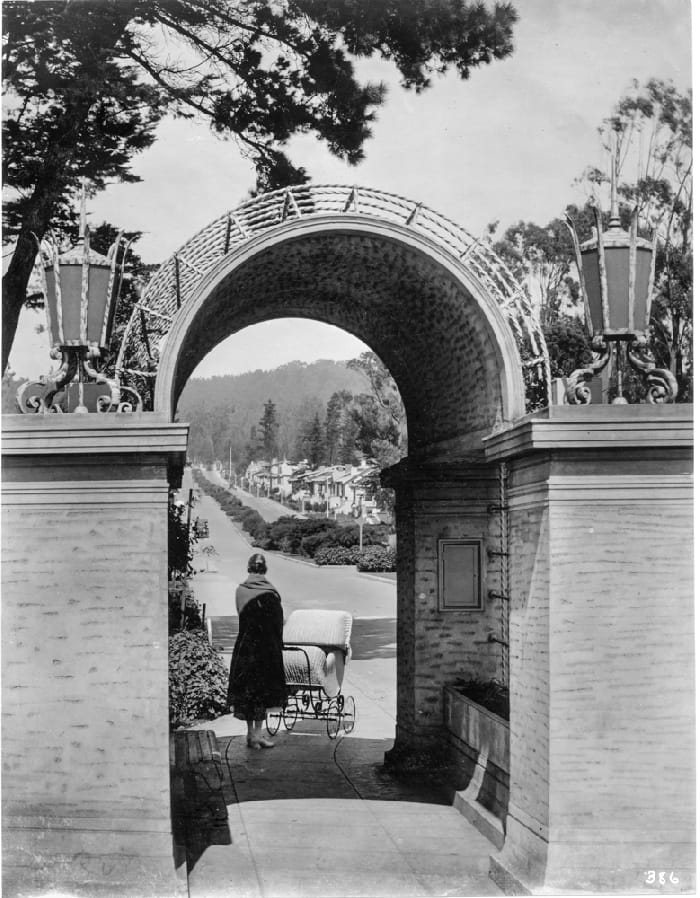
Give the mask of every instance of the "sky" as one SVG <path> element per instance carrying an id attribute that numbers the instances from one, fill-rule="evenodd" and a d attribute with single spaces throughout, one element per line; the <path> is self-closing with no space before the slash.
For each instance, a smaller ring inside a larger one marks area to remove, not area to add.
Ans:
<path id="1" fill-rule="evenodd" d="M 521 19 L 514 28 L 515 54 L 473 72 L 466 82 L 453 73 L 435 78 L 433 88 L 419 95 L 403 90 L 393 66 L 375 59 L 356 64 L 362 80 L 384 80 L 389 90 L 360 165 L 351 167 L 336 159 L 312 136 L 292 140 L 288 148 L 294 162 L 304 164 L 314 183 L 354 184 L 396 193 L 434 209 L 479 236 L 496 220 L 500 231 L 519 220 L 530 220 L 542 225 L 561 214 L 568 203 L 584 201 L 583 190 L 574 183 L 586 166 L 603 162 L 597 128 L 636 79 L 642 83 L 653 77 L 673 81 L 681 91 L 691 87 L 691 0 L 513 0 Z M 145 232 L 136 249 L 147 262 L 162 262 L 203 227 L 247 199 L 254 177 L 252 166 L 239 156 L 235 143 L 214 137 L 204 124 L 168 121 L 161 124 L 156 144 L 135 159 L 132 170 L 143 179 L 137 184 L 113 184 L 91 201 L 88 218 L 94 225 L 106 220 L 126 230 L 137 229 Z M 355 338 L 327 325 L 299 320 L 279 320 L 246 329 L 220 343 L 199 366 L 193 376 L 210 376 L 276 366 L 295 359 L 353 358 L 366 348 Z M 10 361 L 11 368 L 22 377 L 35 376 L 49 369 L 47 337 L 33 332 L 44 313 L 25 313 Z"/>

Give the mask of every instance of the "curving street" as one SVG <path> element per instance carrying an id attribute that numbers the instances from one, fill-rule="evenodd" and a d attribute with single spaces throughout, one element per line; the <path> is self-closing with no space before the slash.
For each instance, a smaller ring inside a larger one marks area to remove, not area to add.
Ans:
<path id="1" fill-rule="evenodd" d="M 267 497 L 260 497 L 238 487 L 234 487 L 229 490 L 245 504 L 259 512 L 266 522 L 272 522 L 285 515 L 292 515 L 300 517 L 306 516 L 291 510 L 285 505 Z M 219 471 L 213 469 L 205 471 L 200 469 L 203 474 L 215 484 L 226 487 L 228 486 L 226 479 L 222 477 Z"/>

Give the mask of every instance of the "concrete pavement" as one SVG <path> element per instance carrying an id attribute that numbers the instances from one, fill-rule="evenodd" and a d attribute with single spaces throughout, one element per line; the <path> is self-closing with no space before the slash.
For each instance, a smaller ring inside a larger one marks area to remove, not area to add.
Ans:
<path id="1" fill-rule="evenodd" d="M 396 777 L 383 768 L 384 753 L 392 746 L 395 730 L 395 583 L 365 580 L 355 571 L 317 568 L 270 555 L 270 577 L 282 591 L 286 614 L 295 607 L 349 607 L 355 618 L 352 638 L 353 658 L 347 667 L 342 693 L 354 696 L 357 712 L 355 730 L 334 740 L 328 739 L 325 720 L 298 721 L 289 733 L 282 727 L 273 750 L 254 751 L 246 747 L 245 724 L 228 715 L 192 728 L 213 731 L 222 761 L 173 772 L 173 801 L 176 854 L 181 874 L 187 876 L 190 898 L 257 898 L 379 896 L 461 896 L 502 894 L 486 874 L 493 847 L 452 805 L 455 792 L 438 779 L 423 775 Z M 234 588 L 244 574 L 243 562 L 251 552 L 249 544 L 212 500 L 204 498 L 196 513 L 209 519 L 211 539 L 223 548 L 214 558 L 217 568 L 194 577 L 195 598 L 207 605 L 207 614 L 232 615 Z M 230 653 L 222 658 L 228 666 Z"/>
<path id="2" fill-rule="evenodd" d="M 189 898 L 291 898 L 367 896 L 462 896 L 502 894 L 488 876 L 488 859 L 494 848 L 451 805 L 451 793 L 438 783 L 419 777 L 397 779 L 382 768 L 382 759 L 392 740 L 366 737 L 370 722 L 366 719 L 362 736 L 353 734 L 331 742 L 317 723 L 298 723 L 293 732 L 277 735 L 275 749 L 256 751 L 246 748 L 244 735 L 225 735 L 230 721 L 214 721 L 222 756 L 220 789 L 210 764 L 210 790 L 199 777 L 194 795 L 186 802 L 175 775 L 175 825 L 181 869 L 188 869 Z M 360 716 L 369 710 L 361 705 Z"/>

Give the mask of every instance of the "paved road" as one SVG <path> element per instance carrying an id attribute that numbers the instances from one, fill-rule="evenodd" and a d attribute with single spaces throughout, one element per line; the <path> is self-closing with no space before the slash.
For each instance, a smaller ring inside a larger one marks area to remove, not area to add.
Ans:
<path id="1" fill-rule="evenodd" d="M 267 554 L 269 577 L 281 594 L 286 615 L 298 608 L 342 609 L 351 613 L 354 618 L 396 620 L 396 585 L 394 580 L 360 573 L 352 566 L 317 566 L 313 562 L 272 552 Z M 194 505 L 193 514 L 209 521 L 209 538 L 198 543 L 194 561 L 195 570 L 216 572 L 235 584 L 245 578 L 248 558 L 256 551 L 245 534 L 234 525 L 212 498 L 202 494 L 201 499 Z M 232 594 L 213 590 L 207 603 L 207 613 L 214 615 L 235 614 Z M 203 550 L 205 546 L 213 546 L 216 554 L 207 557 Z M 190 486 L 188 471 L 182 484 L 184 494 Z M 198 574 L 195 580 L 203 578 Z"/>

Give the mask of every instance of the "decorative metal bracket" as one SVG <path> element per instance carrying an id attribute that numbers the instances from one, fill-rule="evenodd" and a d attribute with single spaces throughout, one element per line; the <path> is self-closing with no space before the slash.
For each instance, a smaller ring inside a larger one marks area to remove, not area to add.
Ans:
<path id="1" fill-rule="evenodd" d="M 90 357 L 96 353 L 90 348 L 80 346 L 62 348 L 62 364 L 58 371 L 42 376 L 38 380 L 25 382 L 18 388 L 16 396 L 20 412 L 30 414 L 107 412 L 126 413 L 142 410 L 142 399 L 133 388 L 122 385 L 117 380 L 108 378 L 93 368 Z"/>
<path id="2" fill-rule="evenodd" d="M 630 366 L 644 375 L 647 386 L 646 402 L 650 404 L 659 404 L 671 402 L 676 398 L 678 391 L 677 381 L 669 370 L 658 367 L 652 354 L 646 337 L 639 337 L 633 341 L 627 341 L 626 352 Z M 586 383 L 609 363 L 611 355 L 611 342 L 606 342 L 600 337 L 595 337 L 592 348 L 598 356 L 588 368 L 575 370 L 566 381 L 566 399 L 569 404 L 589 404 L 591 400 L 591 393 Z M 619 341 L 615 341 L 618 348 L 618 397 L 615 402 L 627 402 L 621 395 L 620 354 Z"/>
<path id="3" fill-rule="evenodd" d="M 643 373 L 645 378 L 648 389 L 645 399 L 648 404 L 659 404 L 671 402 L 676 398 L 678 391 L 678 385 L 676 379 L 669 370 L 657 367 L 656 362 L 652 354 L 646 339 L 639 339 L 628 345 L 627 350 L 628 361 L 633 368 Z"/>
<path id="4" fill-rule="evenodd" d="M 587 384 L 597 374 L 610 362 L 610 344 L 603 341 L 601 337 L 595 337 L 592 344 L 592 351 L 598 356 L 588 367 L 575 370 L 566 380 L 565 390 L 567 402 L 573 405 L 591 404 L 591 391 Z"/>

